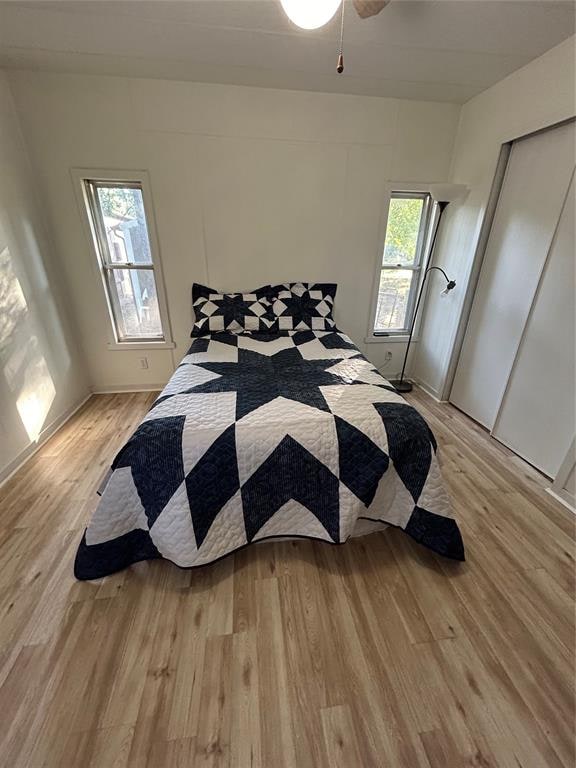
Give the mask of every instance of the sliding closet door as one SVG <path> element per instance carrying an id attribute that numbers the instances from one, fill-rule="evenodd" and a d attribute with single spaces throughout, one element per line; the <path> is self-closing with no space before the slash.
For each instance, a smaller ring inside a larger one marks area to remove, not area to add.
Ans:
<path id="1" fill-rule="evenodd" d="M 575 233 L 575 210 L 574 177 L 570 187 L 508 384 L 493 431 L 494 436 L 550 477 L 556 476 L 574 436 L 576 390 L 575 385 L 575 257 L 574 253 Z"/>
<path id="2" fill-rule="evenodd" d="M 485 426 L 492 430 L 502 400 L 565 199 L 574 165 L 574 124 L 569 124 L 519 141 L 513 144 L 475 296 L 450 399 L 455 405 Z"/>

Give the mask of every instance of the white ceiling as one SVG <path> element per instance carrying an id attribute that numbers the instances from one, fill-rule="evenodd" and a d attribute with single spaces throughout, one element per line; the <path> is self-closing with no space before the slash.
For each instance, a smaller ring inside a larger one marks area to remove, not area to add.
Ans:
<path id="1" fill-rule="evenodd" d="M 462 103 L 574 33 L 575 4 L 569 0 L 394 0 L 377 17 L 359 20 L 348 0 L 345 19 L 345 74 L 335 74 L 340 19 L 336 18 L 321 30 L 303 31 L 290 24 L 277 0 L 82 0 L 26 2 L 0 0 L 0 67 L 202 81 L 455 102 Z"/>

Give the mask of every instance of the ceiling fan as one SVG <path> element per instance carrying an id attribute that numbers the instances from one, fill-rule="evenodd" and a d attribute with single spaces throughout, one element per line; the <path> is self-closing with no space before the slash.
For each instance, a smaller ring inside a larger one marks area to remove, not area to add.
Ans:
<path id="1" fill-rule="evenodd" d="M 353 4 L 358 14 L 361 18 L 367 18 L 378 14 L 391 0 L 353 0 Z"/>
<path id="2" fill-rule="evenodd" d="M 303 29 L 316 29 L 328 23 L 334 16 L 341 5 L 340 51 L 338 56 L 337 71 L 340 75 L 344 71 L 343 53 L 344 5 L 346 0 L 280 0 L 285 13 L 292 22 Z M 364 19 L 378 14 L 389 4 L 390 0 L 351 0 L 354 8 L 360 18 Z"/>

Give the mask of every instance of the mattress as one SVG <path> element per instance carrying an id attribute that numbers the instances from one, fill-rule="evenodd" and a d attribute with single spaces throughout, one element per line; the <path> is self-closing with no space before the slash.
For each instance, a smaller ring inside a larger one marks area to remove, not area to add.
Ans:
<path id="1" fill-rule="evenodd" d="M 438 466 L 436 441 L 424 418 L 394 390 L 344 333 L 336 331 L 289 331 L 278 333 L 239 333 L 216 332 L 194 339 L 190 349 L 140 425 L 115 457 L 98 505 L 80 543 L 74 565 L 77 579 L 97 579 L 145 559 L 164 558 L 184 568 L 206 565 L 254 542 L 281 537 L 314 539 L 340 545 L 351 536 L 392 525 L 440 555 L 463 561 L 464 546 Z"/>

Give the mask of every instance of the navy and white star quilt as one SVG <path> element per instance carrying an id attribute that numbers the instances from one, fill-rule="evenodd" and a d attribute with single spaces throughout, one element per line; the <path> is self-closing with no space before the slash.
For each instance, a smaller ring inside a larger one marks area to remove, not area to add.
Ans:
<path id="1" fill-rule="evenodd" d="M 275 537 L 307 537 L 337 544 L 387 523 L 401 528 L 417 541 L 444 556 L 464 560 L 463 543 L 438 469 L 435 439 L 421 415 L 401 398 L 344 334 L 334 331 L 291 331 L 276 333 L 237 334 L 221 332 L 197 338 L 142 423 L 116 457 L 99 504 L 84 535 L 76 557 L 75 574 L 80 580 L 102 577 L 144 559 L 165 558 L 184 568 L 210 563 L 252 542 Z"/>

